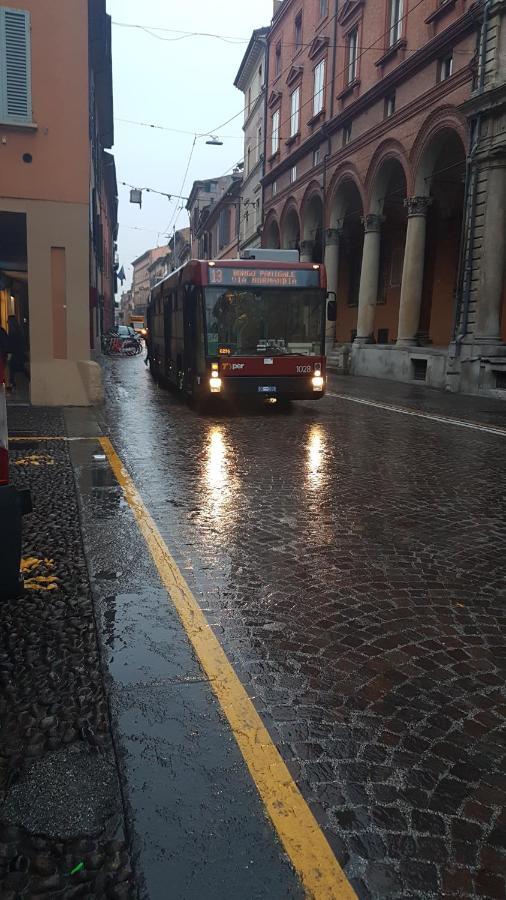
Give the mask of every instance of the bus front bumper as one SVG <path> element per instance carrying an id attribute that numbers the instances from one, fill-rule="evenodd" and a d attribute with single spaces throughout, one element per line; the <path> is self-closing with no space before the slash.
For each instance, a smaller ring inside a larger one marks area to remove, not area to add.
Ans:
<path id="1" fill-rule="evenodd" d="M 225 376 L 221 375 L 221 388 L 218 396 L 229 397 L 242 397 L 263 399 L 271 397 L 293 400 L 302 400 L 319 399 L 325 395 L 325 378 L 321 387 L 314 388 L 312 377 L 288 376 L 269 378 L 241 376 Z"/>

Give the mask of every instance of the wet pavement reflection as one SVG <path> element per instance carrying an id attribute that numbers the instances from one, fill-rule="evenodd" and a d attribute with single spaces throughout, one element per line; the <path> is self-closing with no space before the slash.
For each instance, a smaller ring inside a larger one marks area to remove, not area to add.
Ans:
<path id="1" fill-rule="evenodd" d="M 504 896 L 505 707 L 504 676 L 506 658 L 504 636 L 506 506 L 504 438 L 408 418 L 333 398 L 294 405 L 290 413 L 273 409 L 203 417 L 153 383 L 139 360 L 107 361 L 107 401 L 101 423 L 126 465 L 168 545 L 265 722 L 360 897 Z M 434 393 L 421 404 L 443 415 L 452 415 L 452 398 Z M 132 529 L 119 509 L 114 528 L 123 528 L 131 559 Z M 162 622 L 154 607 L 152 622 L 145 627 L 144 646 L 152 647 L 152 633 Z M 169 630 L 163 639 L 163 658 L 169 661 L 177 629 Z M 137 641 L 139 654 L 144 643 L 123 631 L 117 635 L 118 648 Z M 152 572 L 146 574 L 146 601 L 158 596 Z M 143 661 L 134 653 L 128 666 L 150 669 L 150 652 Z M 468 416 L 480 417 L 483 406 L 469 399 Z M 403 397 L 396 385 L 394 403 Z M 490 421 L 490 403 L 483 415 Z"/>

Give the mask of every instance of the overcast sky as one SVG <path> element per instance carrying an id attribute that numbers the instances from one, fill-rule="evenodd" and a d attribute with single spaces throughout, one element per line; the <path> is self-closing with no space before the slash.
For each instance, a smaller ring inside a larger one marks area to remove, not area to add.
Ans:
<path id="1" fill-rule="evenodd" d="M 193 142 L 193 134 L 213 130 L 242 110 L 243 97 L 233 83 L 253 29 L 268 25 L 272 15 L 272 0 L 255 0 L 254 4 L 239 0 L 188 0 L 184 3 L 177 0 L 108 0 L 108 9 L 112 17 L 115 124 L 115 152 L 119 187 L 119 255 L 127 276 L 126 289 L 131 281 L 131 262 L 146 249 L 168 242 L 164 234 L 177 213 L 177 228 L 188 224 L 187 213 L 163 197 L 144 192 L 142 209 L 129 203 L 129 191 L 121 182 L 187 196 L 195 179 L 208 178 L 225 174 L 243 157 L 242 114 L 218 131 L 224 142 L 224 147 L 207 146 L 204 139 L 197 140 L 184 189 L 181 189 Z M 158 30 L 149 34 L 138 28 L 121 27 L 114 22 L 190 32 L 208 32 L 242 40 L 238 42 L 195 36 L 181 38 L 180 34 Z M 179 129 L 191 134 L 179 134 L 127 124 L 118 119 L 126 119 Z"/>

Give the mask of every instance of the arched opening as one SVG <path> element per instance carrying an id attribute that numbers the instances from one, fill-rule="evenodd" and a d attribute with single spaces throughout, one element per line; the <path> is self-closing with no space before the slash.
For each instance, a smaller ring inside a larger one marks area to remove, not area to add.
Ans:
<path id="1" fill-rule="evenodd" d="M 416 174 L 416 192 L 421 196 L 430 194 L 432 203 L 428 210 L 424 277 L 418 341 L 444 347 L 451 339 L 459 266 L 464 201 L 466 152 L 459 134 L 451 128 L 445 128 L 434 137 L 425 150 Z"/>
<path id="2" fill-rule="evenodd" d="M 337 293 L 337 303 L 338 307 L 335 338 L 337 343 L 353 342 L 356 335 L 359 294 L 364 236 L 362 199 L 358 188 L 354 181 L 347 179 L 339 185 L 334 198 L 331 217 L 331 227 L 339 230 L 339 251 Z"/>
<path id="3" fill-rule="evenodd" d="M 290 207 L 283 216 L 281 228 L 281 243 L 283 249 L 300 249 L 300 224 L 299 217 L 295 208 L 294 207 Z"/>
<path id="4" fill-rule="evenodd" d="M 395 158 L 388 158 L 381 166 L 376 176 L 372 193 L 371 212 L 382 217 L 378 286 L 373 337 L 376 342 L 381 344 L 394 343 L 397 338 L 399 310 L 407 226 L 407 211 L 405 205 L 407 190 L 405 171 L 401 163 Z"/>
<path id="5" fill-rule="evenodd" d="M 311 197 L 304 206 L 304 221 L 303 225 L 304 237 L 304 242 L 312 242 L 311 255 L 311 261 L 315 263 L 323 263 L 323 203 L 320 195 L 315 193 Z"/>
<path id="6" fill-rule="evenodd" d="M 275 218 L 271 218 L 270 222 L 267 223 L 263 237 L 263 247 L 271 249 L 280 249 L 281 245 L 279 226 Z"/>

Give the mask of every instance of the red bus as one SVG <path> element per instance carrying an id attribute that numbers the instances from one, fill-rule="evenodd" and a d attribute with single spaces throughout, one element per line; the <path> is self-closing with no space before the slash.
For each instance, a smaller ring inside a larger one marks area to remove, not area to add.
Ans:
<path id="1" fill-rule="evenodd" d="M 323 265 L 299 262 L 295 251 L 252 251 L 266 257 L 253 259 L 206 261 L 191 261 L 165 278 L 152 289 L 147 314 L 149 358 L 152 375 L 197 399 L 218 395 L 226 399 L 255 396 L 272 402 L 282 399 L 317 399 L 323 396 L 326 382 L 325 365 L 326 274 Z"/>

